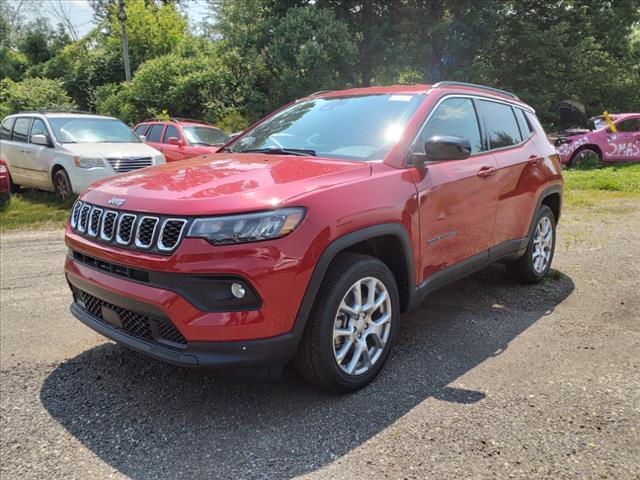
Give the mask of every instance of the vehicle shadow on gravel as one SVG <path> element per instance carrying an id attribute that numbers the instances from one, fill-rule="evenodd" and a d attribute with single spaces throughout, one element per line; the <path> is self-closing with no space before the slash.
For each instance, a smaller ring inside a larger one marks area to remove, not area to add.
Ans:
<path id="1" fill-rule="evenodd" d="M 431 295 L 420 308 L 404 316 L 396 347 L 380 377 L 367 388 L 353 394 L 342 396 L 327 394 L 307 384 L 289 367 L 281 381 L 270 383 L 243 383 L 204 372 L 165 365 L 109 343 L 91 349 L 57 367 L 46 379 L 41 391 L 41 401 L 47 411 L 85 446 L 118 471 L 134 479 L 162 478 L 288 478 L 314 470 L 342 456 L 405 415 L 410 410 L 431 396 L 443 401 L 467 404 L 484 400 L 486 392 L 452 388 L 448 385 L 485 360 L 504 352 L 514 338 L 548 314 L 575 289 L 572 280 L 560 272 L 552 271 L 549 279 L 537 286 L 516 286 L 506 278 L 503 267 L 494 266 Z"/>

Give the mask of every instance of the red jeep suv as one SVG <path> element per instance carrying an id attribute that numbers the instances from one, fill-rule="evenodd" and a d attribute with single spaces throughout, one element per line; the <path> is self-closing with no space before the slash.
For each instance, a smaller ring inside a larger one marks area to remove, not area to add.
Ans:
<path id="1" fill-rule="evenodd" d="M 221 130 L 213 126 L 199 121 L 172 117 L 169 121 L 149 120 L 134 126 L 134 132 L 140 136 L 145 136 L 144 140 L 150 145 L 163 153 L 167 162 L 182 160 L 218 151 L 220 147 L 229 141 L 230 137 Z"/>
<path id="2" fill-rule="evenodd" d="M 520 281 L 539 282 L 549 271 L 554 252 L 556 225 L 560 216 L 563 183 L 558 156 L 537 120 L 533 109 L 505 91 L 457 82 L 442 82 L 432 85 L 376 87 L 318 93 L 284 106 L 235 138 L 218 153 L 121 175 L 95 183 L 74 204 L 65 237 L 69 252 L 64 271 L 73 294 L 72 314 L 90 327 L 113 340 L 152 357 L 183 366 L 263 369 L 272 377 L 291 359 L 305 378 L 329 390 L 341 392 L 357 389 L 371 381 L 381 370 L 400 328 L 400 314 L 420 303 L 430 292 L 494 262 L 504 262 Z"/>

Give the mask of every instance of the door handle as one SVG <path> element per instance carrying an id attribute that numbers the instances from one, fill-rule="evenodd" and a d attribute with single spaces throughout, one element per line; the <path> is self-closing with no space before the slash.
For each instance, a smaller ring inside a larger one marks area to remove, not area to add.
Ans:
<path id="1" fill-rule="evenodd" d="M 478 177 L 485 178 L 495 174 L 496 173 L 496 169 L 497 168 L 484 166 L 477 173 Z"/>
<path id="2" fill-rule="evenodd" d="M 539 163 L 543 160 L 543 157 L 539 156 L 532 155 L 528 158 L 527 163 L 531 165 L 535 165 Z"/>

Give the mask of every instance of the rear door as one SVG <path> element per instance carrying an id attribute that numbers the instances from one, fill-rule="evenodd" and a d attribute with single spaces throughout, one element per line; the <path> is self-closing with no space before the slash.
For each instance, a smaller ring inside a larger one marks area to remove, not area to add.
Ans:
<path id="1" fill-rule="evenodd" d="M 181 135 L 177 127 L 173 125 L 167 125 L 164 132 L 162 143 L 162 151 L 164 154 L 167 162 L 183 160 L 189 157 L 188 152 L 187 154 L 188 147 L 185 146 L 183 137 Z M 183 143 L 180 145 L 168 144 L 168 139 L 174 137 Z"/>
<path id="2" fill-rule="evenodd" d="M 543 159 L 533 142 L 533 129 L 529 124 L 522 109 L 509 103 L 486 99 L 479 99 L 478 104 L 480 116 L 486 133 L 488 145 L 497 165 L 496 184 L 498 195 L 495 226 L 492 246 L 497 248 L 499 254 L 517 250 L 520 245 L 515 240 L 526 237 L 530 223 L 529 212 L 539 187 L 546 179 L 544 172 L 541 168 Z"/>
<path id="3" fill-rule="evenodd" d="M 146 133 L 146 141 L 149 145 L 158 150 L 163 151 L 162 136 L 164 129 L 164 124 L 152 124 L 149 128 Z"/>
<path id="4" fill-rule="evenodd" d="M 39 118 L 34 118 L 30 129 L 29 140 L 24 146 L 24 163 L 31 173 L 33 182 L 38 186 L 51 189 L 52 181 L 49 175 L 50 169 L 50 163 L 53 159 L 51 154 L 53 150 L 51 147 L 35 144 L 30 139 L 35 135 L 44 135 L 51 140 L 51 136 L 43 120 Z"/>
<path id="5" fill-rule="evenodd" d="M 419 201 L 422 276 L 425 280 L 432 275 L 449 267 L 456 266 L 451 272 L 463 273 L 487 262 L 496 214 L 497 193 L 495 177 L 496 165 L 492 155 L 488 152 L 482 139 L 474 99 L 457 95 L 443 98 L 431 113 L 412 147 L 412 151 L 423 152 L 425 142 L 434 135 L 452 135 L 465 138 L 471 143 L 472 155 L 467 159 L 426 163 L 426 169 L 416 170 Z"/>

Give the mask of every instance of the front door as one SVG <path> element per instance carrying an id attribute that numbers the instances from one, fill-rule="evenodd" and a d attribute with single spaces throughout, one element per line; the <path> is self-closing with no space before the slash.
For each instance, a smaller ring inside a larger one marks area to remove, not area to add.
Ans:
<path id="1" fill-rule="evenodd" d="M 51 151 L 50 147 L 33 143 L 30 139 L 35 135 L 44 135 L 50 139 L 51 137 L 43 121 L 38 118 L 34 118 L 29 137 L 29 142 L 24 145 L 24 163 L 31 172 L 35 185 L 44 188 L 52 188 L 52 180 L 49 175 L 49 164 L 52 159 L 49 154 Z"/>
<path id="2" fill-rule="evenodd" d="M 423 151 L 425 142 L 431 137 L 437 135 L 452 135 L 468 139 L 472 148 L 472 155 L 468 159 L 427 163 L 424 169 L 415 169 L 416 181 L 419 197 L 421 253 L 422 281 L 444 269 L 456 265 L 461 272 L 477 267 L 487 261 L 494 227 L 498 194 L 495 182 L 496 163 L 492 155 L 488 153 L 481 136 L 474 102 L 471 98 L 456 96 L 445 98 L 431 114 L 413 146 L 413 151 Z"/>
<path id="3" fill-rule="evenodd" d="M 640 160 L 640 116 L 623 119 L 616 124 L 617 133 L 607 132 L 607 142 L 605 156 L 606 160 L 627 161 L 636 161 Z"/>
<path id="4" fill-rule="evenodd" d="M 167 125 L 164 134 L 163 138 L 162 151 L 165 156 L 167 162 L 182 160 L 187 157 L 184 139 L 181 136 L 178 128 L 172 125 Z M 169 138 L 176 138 L 182 143 L 179 145 L 171 144 L 167 143 Z"/>

